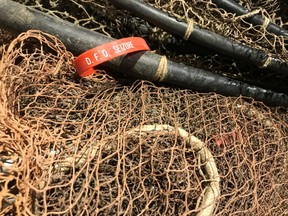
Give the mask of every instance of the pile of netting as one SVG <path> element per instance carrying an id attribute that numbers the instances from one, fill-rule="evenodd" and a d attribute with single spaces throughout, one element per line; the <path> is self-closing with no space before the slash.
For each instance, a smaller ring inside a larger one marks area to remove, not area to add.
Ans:
<path id="1" fill-rule="evenodd" d="M 259 215 L 287 215 L 288 197 L 288 139 L 287 110 L 279 108 L 270 108 L 262 104 L 243 97 L 226 97 L 215 94 L 202 94 L 170 87 L 156 86 L 149 82 L 137 80 L 132 82 L 108 75 L 103 70 L 90 77 L 79 79 L 72 65 L 73 55 L 65 50 L 64 45 L 53 36 L 36 31 L 30 31 L 21 35 L 4 48 L 0 64 L 0 205 L 0 214 L 55 215 Z"/>
<path id="2" fill-rule="evenodd" d="M 0 29 L 0 215 L 195 215 L 200 216 L 221 215 L 287 215 L 288 209 L 288 113 L 286 108 L 272 108 L 246 97 L 226 97 L 213 93 L 200 93 L 141 80 L 133 80 L 112 71 L 99 70 L 92 76 L 79 79 L 73 66 L 74 57 L 56 37 L 36 30 L 16 36 Z M 152 50 L 173 60 L 288 94 L 287 75 L 264 69 L 228 55 L 225 55 L 167 32 L 156 26 L 114 6 L 110 0 L 51 0 L 47 1 L 31 0 L 16 0 L 21 3 L 114 38 L 137 36 L 144 37 Z M 249 18 L 256 14 L 265 17 L 282 28 L 287 29 L 287 2 L 283 0 L 242 0 L 236 1 L 250 11 L 249 15 L 237 16 L 218 7 L 213 0 L 190 1 L 180 0 L 145 0 L 144 2 L 184 22 L 192 21 L 195 25 L 264 52 L 271 57 L 288 63 L 287 38 L 269 32 L 265 24 L 256 26 L 250 23 Z"/>

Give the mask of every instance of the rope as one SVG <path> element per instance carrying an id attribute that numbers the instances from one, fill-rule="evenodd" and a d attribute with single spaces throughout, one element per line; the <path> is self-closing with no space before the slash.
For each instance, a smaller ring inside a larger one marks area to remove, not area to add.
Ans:
<path id="1" fill-rule="evenodd" d="M 267 28 L 270 23 L 270 19 L 268 17 L 264 16 L 264 21 L 262 25 L 262 28 L 265 29 Z"/>
<path id="2" fill-rule="evenodd" d="M 167 58 L 166 56 L 162 56 L 159 62 L 159 64 L 156 72 L 154 76 L 154 80 L 160 82 L 164 80 L 166 76 L 168 71 L 168 67 L 167 65 L 168 63 Z"/>
<path id="3" fill-rule="evenodd" d="M 194 21 L 192 19 L 188 19 L 186 32 L 185 33 L 183 37 L 184 40 L 188 40 L 194 29 Z"/>

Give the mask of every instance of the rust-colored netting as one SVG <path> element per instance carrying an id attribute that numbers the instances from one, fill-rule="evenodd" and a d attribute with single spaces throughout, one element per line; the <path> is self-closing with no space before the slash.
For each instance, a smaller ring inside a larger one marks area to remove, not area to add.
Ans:
<path id="1" fill-rule="evenodd" d="M 215 94 L 201 94 L 186 90 L 164 87 L 158 87 L 148 82 L 140 81 L 130 84 L 114 78 L 101 71 L 91 77 L 80 79 L 76 74 L 72 65 L 73 57 L 55 37 L 35 31 L 30 31 L 19 36 L 5 49 L 0 64 L 0 116 L 0 214 L 57 215 L 268 215 L 286 215 L 288 207 L 288 176 L 287 172 L 288 146 L 287 110 L 269 108 L 262 104 L 243 97 L 226 97 Z"/>

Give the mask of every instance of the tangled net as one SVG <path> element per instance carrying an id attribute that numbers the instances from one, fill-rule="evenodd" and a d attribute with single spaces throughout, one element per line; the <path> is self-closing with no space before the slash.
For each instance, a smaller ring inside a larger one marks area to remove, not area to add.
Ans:
<path id="1" fill-rule="evenodd" d="M 190 91 L 158 86 L 146 81 L 137 81 L 130 83 L 100 71 L 91 77 L 78 79 L 72 65 L 73 55 L 65 50 L 64 45 L 53 36 L 36 31 L 29 31 L 19 36 L 4 50 L 0 64 L 1 81 L 0 122 L 0 214 L 55 215 L 235 215 L 286 215 L 288 207 L 288 176 L 287 172 L 288 144 L 288 121 L 287 111 L 270 107 L 243 97 L 226 97 L 215 94 L 201 94 Z"/>

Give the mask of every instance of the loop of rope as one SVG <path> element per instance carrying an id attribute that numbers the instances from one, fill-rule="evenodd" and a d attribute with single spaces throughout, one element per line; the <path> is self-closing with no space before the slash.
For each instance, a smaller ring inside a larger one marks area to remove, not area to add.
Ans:
<path id="1" fill-rule="evenodd" d="M 187 24 L 187 28 L 185 33 L 183 37 L 184 40 L 188 40 L 194 29 L 194 21 L 192 19 L 188 19 Z"/>
<path id="2" fill-rule="evenodd" d="M 168 71 L 168 67 L 167 65 L 168 63 L 167 58 L 166 56 L 162 56 L 159 62 L 159 64 L 156 72 L 154 76 L 154 80 L 157 81 L 163 81 L 166 76 Z"/>
<path id="3" fill-rule="evenodd" d="M 130 130 L 127 134 L 143 133 L 160 132 L 172 133 L 176 133 L 187 142 L 187 147 L 191 148 L 195 151 L 195 155 L 198 159 L 199 171 L 205 180 L 207 184 L 205 188 L 202 191 L 197 201 L 195 210 L 197 211 L 196 216 L 212 216 L 214 211 L 217 206 L 217 203 L 220 196 L 220 176 L 216 164 L 216 162 L 211 152 L 201 140 L 194 136 L 189 134 L 186 130 L 178 127 L 174 127 L 166 124 L 162 125 L 155 124 L 153 125 L 144 125 Z"/>

